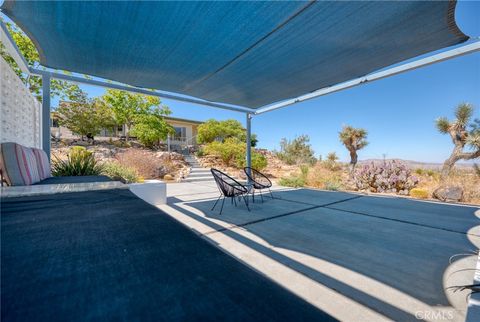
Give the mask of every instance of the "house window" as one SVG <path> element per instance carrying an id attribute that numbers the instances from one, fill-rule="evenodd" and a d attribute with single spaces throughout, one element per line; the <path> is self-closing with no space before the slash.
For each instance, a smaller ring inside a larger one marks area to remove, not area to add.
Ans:
<path id="1" fill-rule="evenodd" d="M 120 132 L 124 131 L 123 130 L 123 125 L 118 125 L 117 127 L 117 131 Z"/>
<path id="2" fill-rule="evenodd" d="M 184 127 L 174 127 L 175 133 L 174 138 L 172 139 L 177 140 L 181 140 L 186 137 L 186 128 Z"/>
<path id="3" fill-rule="evenodd" d="M 52 127 L 59 127 L 59 124 L 58 119 L 54 118 L 51 119 L 52 123 Z"/>

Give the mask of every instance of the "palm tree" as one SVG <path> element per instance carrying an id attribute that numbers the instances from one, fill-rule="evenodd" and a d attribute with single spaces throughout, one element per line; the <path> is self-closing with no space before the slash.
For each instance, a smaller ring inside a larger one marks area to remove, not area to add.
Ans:
<path id="1" fill-rule="evenodd" d="M 369 144 L 366 140 L 367 134 L 368 134 L 366 130 L 361 128 L 355 128 L 351 126 L 344 126 L 341 132 L 339 132 L 339 138 L 341 142 L 345 145 L 350 154 L 350 159 L 351 171 L 353 171 L 358 160 L 358 156 L 357 151 L 363 148 Z"/>
<path id="2" fill-rule="evenodd" d="M 473 115 L 474 109 L 473 105 L 466 103 L 460 103 L 455 110 L 455 115 L 456 119 L 454 121 L 450 121 L 445 117 L 438 118 L 436 121 L 436 126 L 439 132 L 443 134 L 449 134 L 454 145 L 453 151 L 448 159 L 444 162 L 441 174 L 442 179 L 446 178 L 449 174 L 457 161 L 462 160 L 470 160 L 480 157 L 480 119 L 476 119 L 470 124 Z M 469 126 L 471 130 L 466 129 Z"/>

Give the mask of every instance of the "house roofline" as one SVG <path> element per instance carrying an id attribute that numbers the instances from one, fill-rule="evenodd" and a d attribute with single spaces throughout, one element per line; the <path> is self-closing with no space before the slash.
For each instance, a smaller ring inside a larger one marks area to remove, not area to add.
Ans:
<path id="1" fill-rule="evenodd" d="M 181 118 L 172 117 L 168 116 L 165 116 L 164 119 L 167 120 L 183 122 L 185 122 L 197 124 L 202 124 L 205 122 L 193 120 Z"/>

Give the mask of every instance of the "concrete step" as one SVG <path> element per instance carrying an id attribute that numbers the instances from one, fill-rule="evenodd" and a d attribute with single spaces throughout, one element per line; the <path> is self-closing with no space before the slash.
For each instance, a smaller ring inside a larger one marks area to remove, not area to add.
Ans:
<path id="1" fill-rule="evenodd" d="M 210 170 L 204 171 L 206 170 L 199 170 L 191 169 L 190 172 L 190 174 L 200 174 L 207 175 L 207 174 L 209 175 L 211 173 Z"/>
<path id="2" fill-rule="evenodd" d="M 189 178 L 198 178 L 207 177 L 211 177 L 213 176 L 209 173 L 191 173 L 186 177 Z"/>
<path id="3" fill-rule="evenodd" d="M 210 178 L 188 178 L 182 181 L 185 182 L 193 182 L 191 183 L 200 182 L 212 182 L 214 181 L 213 177 L 208 177 Z"/>

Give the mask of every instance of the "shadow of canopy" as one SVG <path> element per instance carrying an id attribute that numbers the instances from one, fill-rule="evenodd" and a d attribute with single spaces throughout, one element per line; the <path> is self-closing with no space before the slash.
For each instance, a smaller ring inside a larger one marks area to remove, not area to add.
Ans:
<path id="1" fill-rule="evenodd" d="M 224 234 L 320 283 L 345 295 L 389 317 L 404 320 L 416 320 L 412 314 L 390 304 L 392 299 L 381 300 L 364 292 L 350 281 L 348 275 L 341 280 L 330 277 L 295 256 L 286 256 L 278 250 L 286 250 L 310 256 L 318 260 L 344 268 L 392 288 L 428 305 L 447 307 L 451 306 L 444 289 L 444 275 L 449 265 L 449 257 L 479 248 L 470 241 L 480 239 L 471 229 L 479 223 L 475 213 L 478 208 L 422 202 L 401 198 L 389 198 L 367 197 L 351 193 L 329 192 L 306 189 L 291 190 L 274 191 L 275 201 L 265 197 L 265 203 L 258 202 L 251 204 L 252 211 L 248 212 L 245 207 L 227 207 L 222 215 L 211 211 L 214 200 L 199 199 L 173 205 L 177 210 L 209 226 L 212 230 L 208 234 L 220 231 Z M 239 227 L 266 242 L 267 246 L 244 236 L 235 227 Z M 466 272 L 466 280 L 470 280 L 474 272 Z M 195 208 L 196 212 L 188 211 L 189 207 Z"/>

